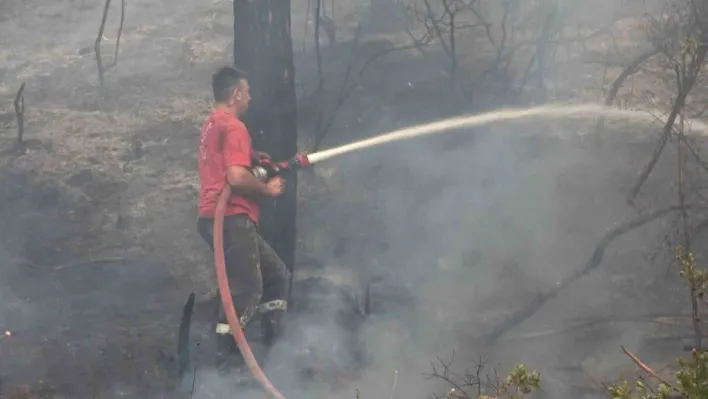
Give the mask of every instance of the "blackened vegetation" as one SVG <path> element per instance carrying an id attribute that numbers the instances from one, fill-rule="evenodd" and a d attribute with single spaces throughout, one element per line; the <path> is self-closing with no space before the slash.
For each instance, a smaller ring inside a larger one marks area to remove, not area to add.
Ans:
<path id="1" fill-rule="evenodd" d="M 290 2 L 235 0 L 234 5 L 234 66 L 247 72 L 252 90 L 252 100 L 245 118 L 245 122 L 253 138 L 254 148 L 268 152 L 275 160 L 283 160 L 291 157 L 297 152 L 296 103 L 292 41 L 290 34 L 291 18 Z M 287 176 L 287 184 L 285 193 L 276 199 L 263 201 L 260 225 L 261 233 L 283 260 L 292 273 L 293 269 L 296 240 L 295 234 L 297 176 L 293 175 Z"/>

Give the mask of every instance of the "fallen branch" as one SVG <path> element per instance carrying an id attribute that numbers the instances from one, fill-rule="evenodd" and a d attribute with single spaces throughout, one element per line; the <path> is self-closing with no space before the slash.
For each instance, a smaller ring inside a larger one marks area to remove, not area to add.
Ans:
<path id="1" fill-rule="evenodd" d="M 609 231 L 600 241 L 597 245 L 590 258 L 583 267 L 571 275 L 559 284 L 553 287 L 546 292 L 538 294 L 535 298 L 529 301 L 525 307 L 519 310 L 494 330 L 485 336 L 485 342 L 490 345 L 495 343 L 506 332 L 518 326 L 533 315 L 550 300 L 557 296 L 561 291 L 596 268 L 601 264 L 606 249 L 612 241 L 624 234 L 670 213 L 681 210 L 681 206 L 677 205 L 661 209 L 623 224 Z M 686 209 L 698 208 L 702 209 L 706 209 L 707 205 L 686 204 Z"/>
<path id="2" fill-rule="evenodd" d="M 635 355 L 623 346 L 621 348 L 625 354 L 633 360 L 639 367 L 650 375 L 657 380 L 671 389 L 678 392 L 672 385 L 667 382 L 662 378 L 655 372 L 645 364 Z"/>
<path id="3" fill-rule="evenodd" d="M 25 108 L 23 92 L 25 87 L 25 83 L 23 82 L 18 90 L 14 100 L 14 108 L 17 121 L 17 127 L 18 131 L 17 140 L 17 147 L 19 148 L 23 145 L 24 123 L 24 114 Z"/>

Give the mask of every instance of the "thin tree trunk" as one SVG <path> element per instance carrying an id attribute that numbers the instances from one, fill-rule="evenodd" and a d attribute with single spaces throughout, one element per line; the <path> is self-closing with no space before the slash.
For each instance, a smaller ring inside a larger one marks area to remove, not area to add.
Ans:
<path id="1" fill-rule="evenodd" d="M 320 42 L 320 31 L 323 0 L 316 0 L 315 14 L 314 40 L 316 57 L 317 77 L 318 81 L 317 92 L 316 96 L 318 105 L 317 104 L 318 112 L 315 132 L 319 134 L 322 124 L 324 109 L 323 111 L 324 81 L 322 66 L 322 60 Z"/>
<path id="2" fill-rule="evenodd" d="M 684 77 L 679 88 L 679 92 L 671 112 L 665 125 L 661 136 L 649 162 L 642 171 L 637 181 L 630 191 L 627 200 L 628 204 L 633 204 L 641 188 L 655 166 L 662 151 L 672 131 L 676 119 L 679 113 L 684 107 L 686 98 L 692 89 L 696 81 L 702 65 L 706 58 L 708 51 L 708 45 L 701 45 L 698 50 L 694 67 L 696 69 L 688 76 Z"/>
<path id="3" fill-rule="evenodd" d="M 276 160 L 283 160 L 292 157 L 297 151 L 296 100 L 291 32 L 291 10 L 289 1 L 262 0 L 258 1 L 234 0 L 234 62 L 236 67 L 247 72 L 251 89 L 252 100 L 244 120 L 252 137 L 255 149 L 267 152 Z M 287 177 L 286 192 L 274 200 L 263 200 L 259 228 L 263 236 L 285 262 L 289 270 L 293 271 L 296 240 L 296 202 L 297 178 L 295 174 Z"/>

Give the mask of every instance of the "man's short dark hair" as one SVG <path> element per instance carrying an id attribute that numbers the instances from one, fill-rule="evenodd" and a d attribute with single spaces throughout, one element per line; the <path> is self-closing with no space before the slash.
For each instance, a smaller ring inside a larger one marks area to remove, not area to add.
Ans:
<path id="1" fill-rule="evenodd" d="M 214 98 L 216 102 L 227 102 L 234 87 L 238 87 L 242 79 L 247 79 L 246 73 L 236 68 L 226 66 L 221 68 L 212 75 L 212 87 Z"/>

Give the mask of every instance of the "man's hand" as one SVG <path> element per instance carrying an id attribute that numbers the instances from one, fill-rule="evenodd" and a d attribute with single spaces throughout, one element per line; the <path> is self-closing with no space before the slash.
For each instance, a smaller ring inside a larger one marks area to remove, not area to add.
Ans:
<path id="1" fill-rule="evenodd" d="M 281 195 L 284 191 L 285 187 L 285 180 L 280 176 L 276 176 L 266 183 L 267 195 L 274 197 Z"/>

